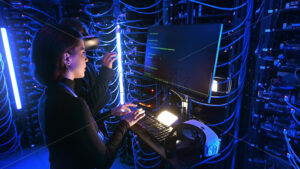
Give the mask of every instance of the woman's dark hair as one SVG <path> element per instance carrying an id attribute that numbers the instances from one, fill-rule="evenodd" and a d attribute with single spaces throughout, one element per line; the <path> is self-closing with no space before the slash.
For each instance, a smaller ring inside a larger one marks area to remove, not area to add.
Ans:
<path id="1" fill-rule="evenodd" d="M 79 32 L 70 27 L 59 25 L 47 25 L 42 28 L 37 32 L 33 41 L 32 48 L 32 60 L 34 68 L 34 74 L 37 80 L 44 85 L 48 86 L 63 78 L 67 70 L 65 65 L 63 61 L 63 54 L 66 52 L 72 52 L 74 48 L 78 45 L 82 36 Z"/>

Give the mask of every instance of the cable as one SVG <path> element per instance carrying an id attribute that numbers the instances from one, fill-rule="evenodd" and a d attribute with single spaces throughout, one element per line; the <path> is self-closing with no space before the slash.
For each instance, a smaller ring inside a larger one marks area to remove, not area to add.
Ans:
<path id="1" fill-rule="evenodd" d="M 157 155 L 157 153 L 156 152 L 148 153 L 144 152 L 138 143 L 139 142 L 135 139 L 137 138 L 133 133 L 132 143 L 133 149 L 134 147 L 134 145 L 137 145 L 139 149 L 143 154 L 148 156 Z M 135 144 L 133 143 L 135 142 L 138 144 Z"/>
<path id="2" fill-rule="evenodd" d="M 21 17 L 26 18 L 30 20 L 40 26 L 45 26 L 39 22 L 35 20 L 31 17 L 25 14 L 22 14 Z"/>
<path id="3" fill-rule="evenodd" d="M 157 86 L 157 84 L 144 85 L 136 84 L 138 83 L 133 83 L 129 80 L 128 79 L 127 83 L 134 85 L 134 86 L 146 88 L 148 87 Z"/>
<path id="4" fill-rule="evenodd" d="M 238 95 L 228 102 L 223 104 L 212 104 L 202 103 L 198 101 L 196 101 L 192 99 L 190 100 L 193 102 L 204 106 L 213 107 L 223 107 L 228 105 L 234 102 L 240 95 L 239 93 Z"/>
<path id="5" fill-rule="evenodd" d="M 55 17 L 54 17 L 39 9 L 31 6 L 25 5 L 22 6 L 26 9 L 31 9 L 36 11 L 54 20 L 55 20 Z"/>
<path id="6" fill-rule="evenodd" d="M 233 75 L 230 77 L 227 78 L 229 79 L 222 81 L 218 81 L 217 85 L 218 84 L 223 84 L 228 82 L 235 78 L 237 75 L 241 73 L 243 68 L 245 68 L 246 63 L 248 55 L 245 56 L 247 57 L 245 57 L 241 66 L 239 70 L 240 71 L 238 71 Z"/>
<path id="7" fill-rule="evenodd" d="M 210 160 L 215 158 L 219 156 L 221 154 L 217 154 L 217 155 L 212 156 L 202 161 L 191 166 L 191 168 L 194 168 L 207 162 L 210 161 Z"/>
<path id="8" fill-rule="evenodd" d="M 300 111 L 300 109 L 297 107 L 293 105 L 289 102 L 289 96 L 284 96 L 284 101 L 291 107 L 298 111 Z"/>
<path id="9" fill-rule="evenodd" d="M 129 65 L 137 67 L 143 67 L 141 68 L 147 67 L 143 64 L 135 63 L 135 62 L 129 59 L 128 58 L 129 62 L 128 62 L 123 65 Z"/>
<path id="10" fill-rule="evenodd" d="M 215 66 L 218 67 L 222 67 L 226 65 L 230 65 L 231 64 L 242 56 L 248 47 L 248 42 L 243 49 L 241 53 L 234 58 L 229 61 L 222 64 Z"/>
<path id="11" fill-rule="evenodd" d="M 111 11 L 113 9 L 114 5 L 111 6 L 108 10 L 103 12 L 104 13 L 93 14 L 87 10 L 89 9 L 87 8 L 91 8 L 95 6 L 95 4 L 89 4 L 85 6 L 84 9 L 85 13 L 90 16 L 97 18 L 97 17 L 101 17 L 105 15 Z"/>
<path id="12" fill-rule="evenodd" d="M 300 125 L 300 122 L 297 118 L 295 114 L 295 110 L 300 111 L 300 109 L 297 107 L 293 105 L 289 102 L 289 96 L 284 96 L 284 100 L 286 103 L 287 104 L 291 107 L 292 107 L 291 112 L 293 118 L 298 125 Z"/>
<path id="13" fill-rule="evenodd" d="M 116 39 L 116 37 L 115 37 L 112 39 L 107 41 L 99 39 L 100 42 L 107 43 L 111 43 L 115 41 Z"/>
<path id="14" fill-rule="evenodd" d="M 120 122 L 120 120 L 116 121 L 109 121 L 105 120 L 104 123 L 107 124 L 116 124 Z"/>
<path id="15" fill-rule="evenodd" d="M 227 122 L 231 119 L 232 119 L 232 116 L 233 118 L 236 114 L 236 110 L 234 111 L 233 111 L 229 117 L 225 119 L 224 120 L 224 121 L 217 123 L 213 124 L 209 124 L 206 126 L 216 126 L 221 125 Z"/>
<path id="16" fill-rule="evenodd" d="M 143 12 L 135 10 L 131 8 L 127 7 L 127 9 L 129 9 L 131 11 L 141 14 L 148 14 L 146 15 L 150 14 L 154 14 L 162 12 L 162 8 L 157 11 L 151 12 Z"/>
<path id="17" fill-rule="evenodd" d="M 219 99 L 229 97 L 236 93 L 237 91 L 241 89 L 241 87 L 236 87 L 238 88 L 234 89 L 235 90 L 229 93 L 229 94 L 218 96 L 211 96 L 211 98 L 215 99 Z"/>
<path id="18" fill-rule="evenodd" d="M 114 99 L 111 102 L 108 103 L 109 106 L 113 105 L 117 100 L 118 99 L 119 93 L 118 91 Z M 118 90 L 119 91 L 119 90 Z"/>
<path id="19" fill-rule="evenodd" d="M 227 45 L 222 47 L 221 46 L 219 50 L 222 50 L 228 48 L 230 46 L 231 46 L 240 40 L 244 37 L 244 34 L 242 34 L 242 35 Z"/>
<path id="20" fill-rule="evenodd" d="M 300 162 L 300 159 L 299 158 L 294 151 L 289 142 L 290 139 L 288 138 L 287 134 L 287 130 L 285 129 L 284 128 L 283 132 L 285 140 L 287 144 L 288 149 L 290 150 L 290 154 L 293 156 L 295 156 L 297 161 Z"/>
<path id="21" fill-rule="evenodd" d="M 113 85 L 117 82 L 119 74 L 118 76 L 117 74 L 114 80 L 115 81 L 113 81 L 108 84 Z"/>
<path id="22" fill-rule="evenodd" d="M 287 156 L 289 162 L 293 167 L 295 169 L 300 169 L 298 165 L 296 164 L 294 164 L 293 160 L 292 162 L 290 158 L 292 157 L 288 154 L 287 155 Z"/>
<path id="23" fill-rule="evenodd" d="M 146 102 L 151 100 L 157 97 L 161 92 L 162 91 L 157 92 L 153 97 L 147 99 L 141 100 L 137 99 L 131 95 L 131 93 L 129 89 L 128 95 L 132 98 L 133 98 L 134 101 L 142 102 Z M 129 87 L 129 86 L 128 85 L 128 87 Z"/>
<path id="24" fill-rule="evenodd" d="M 151 161 L 155 160 L 160 159 L 160 156 L 158 156 L 151 158 L 144 158 L 139 156 L 139 155 L 135 154 L 140 157 L 136 157 L 138 158 L 136 159 L 139 160 L 147 161 Z"/>
<path id="25" fill-rule="evenodd" d="M 5 70 L 4 64 L 1 53 L 0 54 L 0 80 L 2 88 L 1 87 L 0 94 L 1 102 L 0 114 L 1 120 L 0 118 L 1 123 L 0 128 L 1 130 L 0 137 L 2 141 L 6 140 L 7 141 L 1 143 L 0 146 L 1 151 L 0 153 L 0 157 L 2 157 L 9 154 L 13 152 L 20 146 L 17 145 L 20 145 L 18 137 L 17 130 L 15 124 L 13 120 L 11 105 L 8 95 L 8 91 L 6 79 L 4 73 L 4 68 Z M 12 146 L 10 143 L 12 143 L 13 142 Z"/>
<path id="26" fill-rule="evenodd" d="M 163 17 L 161 17 L 155 24 L 148 26 L 144 27 L 140 27 L 128 25 L 123 23 L 121 23 L 121 25 L 131 28 L 135 29 L 139 29 L 143 30 L 144 29 L 148 29 L 152 27 L 156 26 L 162 21 Z"/>
<path id="27" fill-rule="evenodd" d="M 261 9 L 265 2 L 265 0 L 263 0 L 260 6 L 255 12 L 256 14 L 259 13 L 263 13 L 261 12 L 262 10 Z"/>
<path id="28" fill-rule="evenodd" d="M 124 5 L 125 6 L 129 6 L 131 8 L 138 10 L 149 9 L 153 7 L 154 7 L 159 4 L 162 0 L 159 0 L 153 4 L 149 6 L 145 7 L 135 7 L 131 5 L 127 4 L 120 0 L 120 3 Z"/>
<path id="29" fill-rule="evenodd" d="M 235 118 L 234 120 L 231 124 L 227 130 L 220 134 L 221 137 L 227 134 L 232 128 L 236 121 Z"/>
<path id="30" fill-rule="evenodd" d="M 113 93 L 118 92 L 119 84 L 115 87 L 115 89 L 110 92 Z M 116 79 L 118 79 L 117 77 Z"/>
<path id="31" fill-rule="evenodd" d="M 201 2 L 194 0 L 190 0 L 188 1 L 192 2 L 202 5 L 217 9 L 224 10 L 228 10 L 230 11 L 239 9 L 243 7 L 248 4 L 248 1 L 246 1 L 242 4 L 236 7 L 229 8 L 225 7 L 221 7 L 212 5 L 202 2 Z"/>
<path id="32" fill-rule="evenodd" d="M 248 7 L 251 8 L 246 11 L 248 11 L 246 16 L 244 20 L 237 26 L 229 30 L 222 32 L 222 35 L 226 34 L 230 32 L 232 32 L 241 27 L 246 21 L 250 15 L 250 14 L 252 10 L 249 10 L 253 7 Z M 247 1 L 248 3 L 248 0 Z"/>
<path id="33" fill-rule="evenodd" d="M 300 125 L 300 121 L 296 118 L 295 113 L 292 113 L 292 116 L 295 121 L 298 125 Z"/>
<path id="34" fill-rule="evenodd" d="M 146 43 L 139 42 L 131 38 L 125 34 L 122 35 L 124 36 L 131 41 L 134 42 L 139 45 L 146 46 Z"/>
<path id="35" fill-rule="evenodd" d="M 151 165 L 147 166 L 146 166 L 142 164 L 137 160 L 135 158 L 135 162 L 140 166 L 144 168 L 153 168 L 158 166 L 161 162 L 161 160 L 157 163 L 153 165 L 149 166 Z"/>
<path id="36" fill-rule="evenodd" d="M 5 133 L 6 135 L 6 133 L 10 127 L 12 119 L 12 116 L 10 112 L 8 110 L 7 114 L 9 114 L 8 119 L 6 119 L 6 121 L 2 124 L 0 125 L 0 129 L 1 128 L 7 124 L 8 122 L 9 124 L 9 125 L 6 131 L 0 134 L 0 137 L 4 135 Z"/>
<path id="37" fill-rule="evenodd" d="M 147 156 L 151 156 L 156 155 L 158 154 L 156 152 L 150 153 L 148 153 L 144 152 L 138 143 L 137 139 L 136 141 L 136 137 L 133 133 L 133 137 L 131 141 L 133 152 L 134 158 L 134 162 L 141 166 L 141 167 L 148 168 L 152 168 L 158 166 L 161 162 L 160 156 L 157 156 L 149 158 L 144 158 L 139 156 L 138 153 L 140 152 Z M 150 166 L 145 166 L 145 165 L 140 163 L 138 160 L 149 161 L 158 160 L 159 158 L 159 161 L 157 163 Z M 134 149 L 136 144 L 139 149 L 139 150 Z"/>
<path id="38" fill-rule="evenodd" d="M 116 50 L 117 46 L 116 44 L 113 49 L 110 50 L 110 52 L 112 52 Z"/>
<path id="39" fill-rule="evenodd" d="M 134 52 L 138 53 L 145 54 L 146 52 L 137 51 L 133 49 L 128 46 L 125 40 L 123 40 L 123 43 L 125 47 Z"/>
<path id="40" fill-rule="evenodd" d="M 115 27 L 115 23 L 112 24 L 106 27 L 101 27 L 104 25 L 99 26 L 101 25 L 97 23 L 94 23 L 95 27 L 102 29 L 109 29 L 113 27 L 114 25 Z"/>
<path id="41" fill-rule="evenodd" d="M 130 6 L 122 4 L 125 6 L 125 7 L 131 11 L 141 14 L 148 14 L 146 15 L 150 14 L 154 14 L 162 12 L 162 10 L 163 8 L 160 9 L 156 11 L 150 12 L 142 12 L 130 7 Z"/>
<path id="42" fill-rule="evenodd" d="M 14 145 L 17 141 L 16 136 L 17 138 L 16 132 L 13 137 L 7 141 L 1 144 L 0 143 L 0 147 L 6 146 L 8 144 L 13 141 L 15 141 Z"/>
<path id="43" fill-rule="evenodd" d="M 113 29 L 108 32 L 103 32 L 98 34 L 103 35 L 109 35 L 110 34 L 115 32 L 113 31 L 115 31 L 117 27 L 114 27 Z"/>

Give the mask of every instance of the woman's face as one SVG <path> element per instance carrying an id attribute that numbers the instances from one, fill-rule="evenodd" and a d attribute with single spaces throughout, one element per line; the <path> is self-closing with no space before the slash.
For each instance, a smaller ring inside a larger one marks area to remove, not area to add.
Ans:
<path id="1" fill-rule="evenodd" d="M 82 41 L 81 39 L 79 44 L 73 51 L 70 55 L 71 60 L 71 64 L 69 68 L 68 69 L 73 75 L 74 78 L 83 78 L 85 74 L 86 64 L 86 63 L 88 60 L 85 54 L 85 49 L 83 39 Z"/>

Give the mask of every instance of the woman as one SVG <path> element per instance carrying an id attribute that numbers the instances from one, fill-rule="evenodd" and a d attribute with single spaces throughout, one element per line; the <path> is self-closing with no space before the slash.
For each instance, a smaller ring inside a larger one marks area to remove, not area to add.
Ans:
<path id="1" fill-rule="evenodd" d="M 109 168 L 112 164 L 115 158 L 117 149 L 129 127 L 133 126 L 137 121 L 144 117 L 144 112 L 140 109 L 129 113 L 123 116 L 121 121 L 110 140 L 105 145 L 98 136 L 98 129 L 96 123 L 91 114 L 89 107 L 83 99 L 77 96 L 74 90 L 74 79 L 79 78 L 83 78 L 86 67 L 87 58 L 85 54 L 84 42 L 80 33 L 70 27 L 54 26 L 45 26 L 39 30 L 33 42 L 32 51 L 32 59 L 35 68 L 34 72 L 38 81 L 47 86 L 46 93 L 47 97 L 45 101 L 45 109 L 44 113 L 45 119 L 45 138 L 49 151 L 51 168 L 57 169 L 76 168 L 82 168 L 86 169 L 93 168 Z"/>

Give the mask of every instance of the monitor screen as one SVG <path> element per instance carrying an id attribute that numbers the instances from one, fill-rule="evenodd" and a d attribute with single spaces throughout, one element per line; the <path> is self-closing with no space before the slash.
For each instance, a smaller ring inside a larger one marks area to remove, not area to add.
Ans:
<path id="1" fill-rule="evenodd" d="M 202 96 L 210 102 L 212 83 L 214 77 L 221 37 L 223 25 L 221 24 L 202 24 L 198 25 L 185 25 L 159 26 L 150 28 L 148 32 L 147 41 L 144 74 L 149 77 L 187 92 Z"/>

